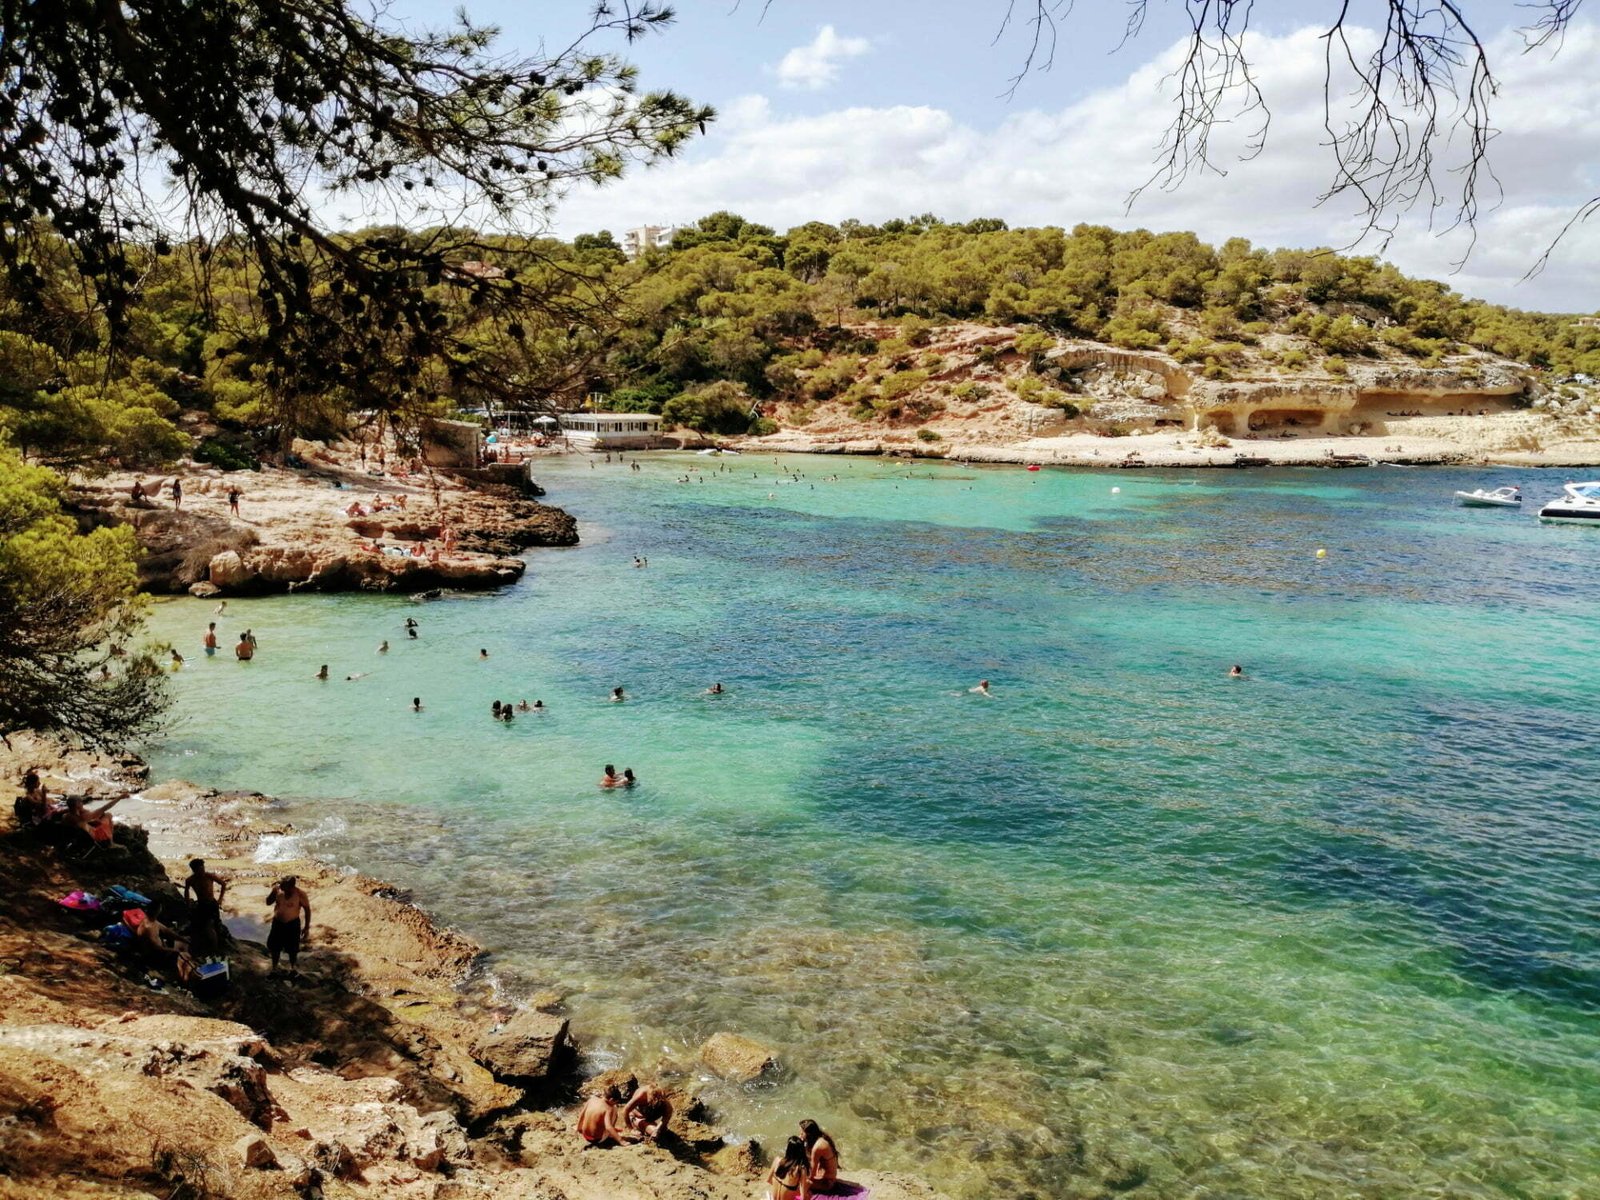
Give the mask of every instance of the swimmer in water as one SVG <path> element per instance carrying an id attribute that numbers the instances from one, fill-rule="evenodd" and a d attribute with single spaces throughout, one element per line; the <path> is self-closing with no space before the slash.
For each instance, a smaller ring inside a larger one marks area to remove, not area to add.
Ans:
<path id="1" fill-rule="evenodd" d="M 479 655 L 480 660 L 486 660 L 489 658 L 489 654 L 486 648 L 481 648 Z"/>
<path id="2" fill-rule="evenodd" d="M 329 679 L 329 666 L 323 663 L 315 676 L 316 679 L 324 681 Z"/>
<path id="3" fill-rule="evenodd" d="M 614 765 L 606 764 L 604 768 L 604 772 L 599 784 L 603 788 L 613 788 L 625 786 L 623 779 L 617 775 Z"/>
<path id="4" fill-rule="evenodd" d="M 979 684 L 969 689 L 969 693 L 978 694 L 987 697 L 992 697 L 989 680 L 981 680 Z"/>
<path id="5" fill-rule="evenodd" d="M 510 723 L 514 718 L 514 707 L 508 702 L 502 702 L 500 712 L 500 719 L 504 722 Z"/>
<path id="6" fill-rule="evenodd" d="M 720 682 L 716 682 L 710 687 L 706 689 L 706 694 L 711 695 L 723 695 L 725 690 Z"/>
<path id="7" fill-rule="evenodd" d="M 378 649 L 377 653 L 387 653 L 389 650 L 389 642 L 385 639 Z"/>
<path id="8" fill-rule="evenodd" d="M 540 712 L 544 711 L 545 706 L 543 704 L 542 700 L 535 700 L 532 707 L 533 711 Z"/>
<path id="9" fill-rule="evenodd" d="M 521 712 L 528 712 L 532 710 L 532 707 L 528 701 L 524 698 L 517 706 L 517 710 Z"/>
<path id="10" fill-rule="evenodd" d="M 1234 664 L 1228 673 L 1230 678 L 1236 678 L 1243 677 L 1244 673 L 1241 665 Z"/>
<path id="11" fill-rule="evenodd" d="M 368 672 L 362 672 L 351 674 L 346 676 L 346 681 L 355 681 L 366 676 Z"/>
<path id="12" fill-rule="evenodd" d="M 228 601 L 224 599 L 218 604 L 214 610 L 214 614 L 217 615 L 223 614 L 226 610 Z"/>
<path id="13" fill-rule="evenodd" d="M 626 788 L 633 788 L 638 782 L 631 768 L 625 768 L 623 772 L 623 781 L 622 786 Z"/>
<path id="14" fill-rule="evenodd" d="M 619 686 L 613 689 L 609 698 L 610 702 L 617 703 L 624 702 L 626 698 L 623 687 Z"/>
<path id="15" fill-rule="evenodd" d="M 179 651 L 174 647 L 170 650 L 171 656 L 171 669 L 175 671 L 181 668 L 184 664 L 185 660 Z"/>
<path id="16" fill-rule="evenodd" d="M 423 706 L 420 697 L 414 697 L 411 706 L 413 712 L 419 712 L 423 711 Z"/>
<path id="17" fill-rule="evenodd" d="M 502 706 L 500 700 L 494 700 L 492 707 L 492 714 L 493 718 L 499 720 Z"/>

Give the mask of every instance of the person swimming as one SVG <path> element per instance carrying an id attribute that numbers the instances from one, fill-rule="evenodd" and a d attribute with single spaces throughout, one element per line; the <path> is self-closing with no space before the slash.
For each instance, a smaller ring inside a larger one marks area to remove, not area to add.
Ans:
<path id="1" fill-rule="evenodd" d="M 617 703 L 624 702 L 626 698 L 623 687 L 618 686 L 613 688 L 609 698 L 610 702 Z"/>
<path id="2" fill-rule="evenodd" d="M 623 781 L 622 786 L 626 788 L 631 788 L 637 785 L 638 781 L 631 768 L 625 768 L 622 775 Z"/>
<path id="3" fill-rule="evenodd" d="M 1234 664 L 1228 673 L 1229 677 L 1234 678 L 1243 677 L 1244 673 L 1242 666 L 1238 664 Z"/>
<path id="4" fill-rule="evenodd" d="M 185 664 L 185 659 L 177 649 L 174 647 L 170 649 L 171 661 L 171 669 L 175 671 L 181 668 Z"/>
<path id="5" fill-rule="evenodd" d="M 725 689 L 720 682 L 715 682 L 712 686 L 706 689 L 706 694 L 713 695 L 719 695 L 724 694 Z"/>
<path id="6" fill-rule="evenodd" d="M 324 681 L 329 680 L 329 668 L 327 664 L 322 664 L 315 676 L 316 679 Z"/>
<path id="7" fill-rule="evenodd" d="M 601 788 L 613 788 L 625 786 L 623 778 L 617 775 L 614 765 L 606 763 L 600 784 Z"/>
<path id="8" fill-rule="evenodd" d="M 992 696 L 989 681 L 985 678 L 976 686 L 969 689 L 969 693 L 978 694 L 987 697 Z"/>
<path id="9" fill-rule="evenodd" d="M 495 700 L 492 705 L 492 715 L 494 719 L 499 719 L 501 711 L 502 705 L 499 700 Z"/>
<path id="10" fill-rule="evenodd" d="M 481 648 L 479 654 L 479 660 L 487 660 L 489 657 L 489 653 L 486 648 Z"/>
<path id="11" fill-rule="evenodd" d="M 377 652 L 381 654 L 389 652 L 389 642 L 385 639 L 380 645 Z"/>
<path id="12" fill-rule="evenodd" d="M 532 707 L 533 711 L 540 712 L 544 711 L 545 707 L 543 704 L 542 700 L 534 700 Z"/>
<path id="13" fill-rule="evenodd" d="M 524 712 L 532 711 L 532 705 L 524 698 L 517 706 L 517 711 Z"/>
<path id="14" fill-rule="evenodd" d="M 204 653 L 209 657 L 214 656 L 218 648 L 218 641 L 216 633 L 216 622 L 210 622 L 203 638 Z"/>
<path id="15" fill-rule="evenodd" d="M 502 702 L 500 710 L 500 719 L 504 722 L 510 723 L 514 718 L 514 707 L 508 702 Z"/>
<path id="16" fill-rule="evenodd" d="M 346 676 L 346 681 L 356 681 L 366 676 L 369 672 L 358 672 Z"/>
<path id="17" fill-rule="evenodd" d="M 420 697 L 414 697 L 411 706 L 413 712 L 419 712 L 423 711 L 423 706 Z"/>

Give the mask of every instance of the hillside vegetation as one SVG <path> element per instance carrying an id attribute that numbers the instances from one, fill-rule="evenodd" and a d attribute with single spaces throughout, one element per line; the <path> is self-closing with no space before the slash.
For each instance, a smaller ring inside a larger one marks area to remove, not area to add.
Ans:
<path id="1" fill-rule="evenodd" d="M 1541 371 L 1554 396 L 1571 376 L 1600 376 L 1600 330 L 1563 315 L 1527 313 L 1461 297 L 1440 282 L 1412 279 L 1376 259 L 1316 250 L 1262 250 L 1239 238 L 1213 248 L 1187 233 L 1118 232 L 1105 227 L 1007 229 L 998 219 L 949 224 L 928 216 L 873 225 L 808 223 L 784 233 L 720 212 L 678 231 L 671 244 L 630 263 L 605 231 L 572 240 L 483 238 L 485 257 L 423 281 L 450 327 L 452 354 L 431 358 L 404 392 L 378 386 L 357 356 L 341 385 L 313 395 L 279 389 L 263 359 L 264 321 L 250 254 L 237 244 L 150 246 L 135 264 L 141 280 L 126 334 L 113 346 L 94 294 L 62 257 L 34 265 L 47 283 L 41 302 L 0 277 L 0 432 L 30 457 L 68 464 L 155 464 L 189 453 L 224 466 L 244 466 L 296 435 L 326 435 L 362 422 L 409 431 L 420 417 L 483 404 L 471 381 L 488 375 L 517 381 L 531 407 L 561 407 L 598 392 L 613 409 L 663 412 L 676 423 L 718 433 L 743 433 L 761 411 L 802 426 L 820 405 L 865 424 L 916 422 L 950 404 L 981 407 L 989 387 L 1071 416 L 1079 407 L 1070 370 L 1020 370 L 1068 339 L 1166 355 L 1199 380 L 1338 377 L 1367 362 L 1453 368 L 1471 378 L 1473 355 L 1498 355 Z M 519 312 L 485 311 L 461 281 L 487 274 L 517 278 L 535 298 Z M 382 229 L 347 236 L 378 243 L 426 240 L 428 232 Z M 970 357 L 958 364 L 936 347 L 954 337 Z M 1010 363 L 988 382 L 967 367 Z M 392 350 L 375 334 L 372 356 Z M 972 333 L 977 326 L 995 327 L 993 340 Z"/>

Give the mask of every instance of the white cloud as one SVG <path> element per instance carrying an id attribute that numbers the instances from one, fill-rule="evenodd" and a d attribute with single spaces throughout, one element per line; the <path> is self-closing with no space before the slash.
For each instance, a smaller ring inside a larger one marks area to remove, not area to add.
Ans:
<path id="1" fill-rule="evenodd" d="M 1222 125 L 1215 134 L 1212 159 L 1227 172 L 1193 176 L 1173 191 L 1150 188 L 1126 214 L 1127 195 L 1152 175 L 1157 146 L 1172 115 L 1166 96 L 1172 50 L 1135 70 L 1126 81 L 1058 111 L 1017 111 L 992 129 L 976 129 L 936 106 L 849 107 L 813 116 L 785 116 L 763 97 L 742 98 L 689 158 L 629 177 L 609 189 L 576 194 L 557 215 L 563 232 L 687 220 L 724 207 L 781 229 L 810 220 L 879 219 L 928 210 L 952 220 L 998 215 L 1014 225 L 1104 223 L 1123 228 L 1191 229 L 1214 243 L 1238 235 L 1265 246 L 1343 246 L 1361 232 L 1355 205 L 1342 198 L 1317 207 L 1333 168 L 1323 124 L 1323 45 L 1314 30 L 1258 40 L 1251 51 L 1273 116 L 1266 151 L 1247 163 L 1237 161 L 1249 123 Z M 1441 278 L 1464 293 L 1531 309 L 1594 311 L 1600 306 L 1600 216 L 1569 233 L 1543 275 L 1519 282 L 1565 220 L 1600 189 L 1600 75 L 1583 67 L 1600 59 L 1600 25 L 1571 27 L 1561 56 L 1524 55 L 1509 35 L 1496 50 L 1502 88 L 1494 114 L 1499 133 L 1490 149 L 1504 196 L 1479 216 L 1476 245 L 1464 270 L 1449 274 L 1467 246 L 1466 234 L 1430 231 L 1425 210 L 1409 214 L 1383 256 L 1412 274 Z M 1448 225 L 1449 209 L 1439 209 L 1435 225 Z"/>
<path id="2" fill-rule="evenodd" d="M 822 27 L 811 43 L 791 49 L 774 69 L 780 84 L 786 88 L 819 90 L 835 82 L 838 78 L 842 61 L 864 55 L 871 50 L 871 42 L 865 38 L 840 36 L 831 24 Z"/>

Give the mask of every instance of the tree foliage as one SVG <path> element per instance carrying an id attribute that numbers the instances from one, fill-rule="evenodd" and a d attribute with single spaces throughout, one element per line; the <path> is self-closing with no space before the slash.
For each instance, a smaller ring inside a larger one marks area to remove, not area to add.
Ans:
<path id="1" fill-rule="evenodd" d="M 0 445 L 0 681 L 0 736 L 25 728 L 64 735 L 91 745 L 113 747 L 149 729 L 163 706 L 165 694 L 159 665 L 144 653 L 111 653 L 133 635 L 140 621 L 132 530 L 126 527 L 98 528 L 84 535 L 60 509 L 61 480 L 52 471 L 24 464 L 15 452 Z"/>
<path id="2" fill-rule="evenodd" d="M 651 1 L 595 8 L 588 32 L 564 49 L 516 59 L 495 52 L 495 30 L 460 22 L 442 32 L 404 28 L 357 0 L 235 0 L 217 4 L 168 0 L 60 0 L 0 5 L 0 260 L 23 303 L 41 306 L 64 265 L 86 280 L 105 339 L 114 349 L 136 330 L 135 310 L 148 281 L 177 253 L 205 279 L 221 269 L 226 296 L 206 295 L 205 307 L 230 306 L 233 347 L 250 362 L 251 382 L 288 401 L 347 388 L 390 405 L 435 395 L 433 365 L 481 390 L 510 390 L 509 375 L 446 315 L 446 284 L 514 343 L 539 314 L 566 322 L 605 303 L 529 242 L 518 265 L 476 272 L 485 223 L 536 219 L 568 183 L 610 179 L 629 161 L 670 155 L 711 118 L 712 112 L 670 92 L 639 93 L 634 68 L 592 44 L 605 33 L 633 39 L 671 20 L 671 10 Z M 349 238 L 329 231 L 316 213 L 340 198 L 405 224 Z"/>

